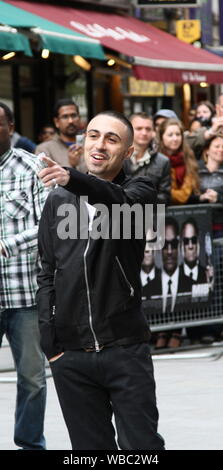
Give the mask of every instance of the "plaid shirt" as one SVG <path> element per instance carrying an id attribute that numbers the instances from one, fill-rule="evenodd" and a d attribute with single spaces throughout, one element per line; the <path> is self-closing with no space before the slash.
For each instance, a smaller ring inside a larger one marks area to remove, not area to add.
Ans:
<path id="1" fill-rule="evenodd" d="M 26 306 L 31 306 L 36 304 L 35 295 L 36 297 L 37 283 L 36 278 L 39 267 L 39 261 L 37 247 L 37 240 L 38 224 L 41 214 L 48 192 L 37 176 L 38 170 L 36 156 L 27 152 L 22 149 L 10 149 L 0 157 L 0 240 L 6 256 L 0 255 L 0 308 L 20 308 Z"/>

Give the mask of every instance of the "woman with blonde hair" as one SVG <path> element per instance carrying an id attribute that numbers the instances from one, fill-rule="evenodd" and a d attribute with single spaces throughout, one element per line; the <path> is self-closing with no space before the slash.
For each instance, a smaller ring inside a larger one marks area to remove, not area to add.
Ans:
<path id="1" fill-rule="evenodd" d="M 169 158 L 171 166 L 171 204 L 186 204 L 193 201 L 193 196 L 199 194 L 199 187 L 198 164 L 193 152 L 185 140 L 183 124 L 178 119 L 170 118 L 163 122 L 160 126 L 158 134 L 159 150 L 161 152 Z"/>

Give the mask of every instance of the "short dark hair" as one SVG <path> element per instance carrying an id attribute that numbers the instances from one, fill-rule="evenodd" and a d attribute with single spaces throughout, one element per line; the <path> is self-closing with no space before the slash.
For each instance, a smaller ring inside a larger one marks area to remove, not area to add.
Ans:
<path id="1" fill-rule="evenodd" d="M 102 111 L 98 113 L 95 117 L 101 115 L 107 115 L 119 120 L 126 126 L 129 132 L 129 145 L 131 145 L 133 141 L 134 135 L 134 130 L 132 125 L 130 121 L 126 117 L 125 115 L 117 111 L 112 110 L 108 110 L 106 111 Z"/>
<path id="2" fill-rule="evenodd" d="M 174 217 L 170 216 L 167 216 L 165 219 L 165 227 L 168 226 L 172 226 L 174 228 L 175 234 L 177 237 L 179 234 L 179 226 L 177 221 Z"/>
<path id="3" fill-rule="evenodd" d="M 64 99 L 60 99 L 55 103 L 53 115 L 54 117 L 58 117 L 58 113 L 60 108 L 63 106 L 67 106 L 71 105 L 75 106 L 78 114 L 79 114 L 79 108 L 78 106 L 72 98 L 62 98 Z"/>
<path id="4" fill-rule="evenodd" d="M 6 118 L 7 118 L 8 123 L 14 123 L 14 116 L 12 111 L 5 103 L 1 102 L 0 103 L 0 108 L 2 108 L 4 110 Z"/>

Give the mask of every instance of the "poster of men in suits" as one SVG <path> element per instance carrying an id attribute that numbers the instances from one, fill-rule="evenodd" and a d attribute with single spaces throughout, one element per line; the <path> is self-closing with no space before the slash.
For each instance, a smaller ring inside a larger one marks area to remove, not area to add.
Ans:
<path id="1" fill-rule="evenodd" d="M 150 231 L 147 232 L 145 249 L 141 272 L 142 296 L 143 307 L 145 312 L 160 313 L 169 317 L 174 311 L 183 311 L 200 306 L 204 307 L 208 305 L 210 301 L 214 285 L 214 273 L 212 253 L 212 228 L 211 211 L 207 206 L 202 207 L 200 206 L 191 206 L 171 207 L 166 210 L 165 225 L 165 237 L 160 250 L 154 250 L 152 241 L 150 235 Z"/>

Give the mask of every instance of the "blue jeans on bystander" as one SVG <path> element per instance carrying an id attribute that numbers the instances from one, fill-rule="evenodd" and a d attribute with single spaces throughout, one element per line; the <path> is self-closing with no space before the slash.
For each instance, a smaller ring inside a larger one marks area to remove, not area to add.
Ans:
<path id="1" fill-rule="evenodd" d="M 46 396 L 45 360 L 39 342 L 38 314 L 35 306 L 12 309 L 6 309 L 0 313 L 0 344 L 1 346 L 3 335 L 5 334 L 10 345 L 17 373 L 17 392 L 15 418 L 15 425 L 14 440 L 16 445 L 22 449 L 33 450 L 45 450 L 45 439 L 43 433 Z"/>

